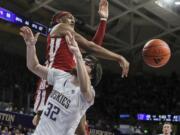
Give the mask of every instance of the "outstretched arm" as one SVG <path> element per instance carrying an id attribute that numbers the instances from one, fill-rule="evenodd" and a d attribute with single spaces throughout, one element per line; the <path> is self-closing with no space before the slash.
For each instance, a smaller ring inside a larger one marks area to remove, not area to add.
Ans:
<path id="1" fill-rule="evenodd" d="M 129 69 L 129 62 L 122 56 L 106 49 L 98 45 L 91 41 L 89 41 L 79 34 L 74 31 L 69 25 L 65 24 L 57 24 L 52 30 L 50 34 L 51 34 L 52 37 L 54 35 L 59 36 L 65 36 L 68 30 L 72 35 L 75 35 L 75 39 L 78 43 L 79 47 L 94 54 L 96 56 L 105 59 L 110 60 L 117 61 L 122 69 L 122 77 L 126 76 L 127 77 Z"/>
<path id="2" fill-rule="evenodd" d="M 29 70 L 40 77 L 44 79 L 47 79 L 48 69 L 44 66 L 40 65 L 36 54 L 36 50 L 35 45 L 37 41 L 39 34 L 39 33 L 34 36 L 30 28 L 25 26 L 20 29 L 20 35 L 23 37 L 26 44 L 26 51 L 27 49 L 26 56 L 27 66 Z"/>
<path id="3" fill-rule="evenodd" d="M 100 58 L 110 60 L 117 61 L 122 69 L 122 77 L 126 77 L 128 76 L 129 68 L 129 62 L 121 55 L 115 53 L 104 48 L 100 46 L 99 46 L 93 42 L 91 42 L 87 40 L 79 34 L 76 33 L 75 35 L 75 39 L 76 39 L 80 47 L 86 50 L 87 51 L 91 52 L 92 54 Z"/>
<path id="4" fill-rule="evenodd" d="M 96 29 L 96 33 L 92 40 L 93 42 L 99 45 L 102 45 L 106 30 L 107 20 L 109 15 L 108 2 L 107 0 L 100 0 L 99 6 L 99 10 L 98 12 L 100 16 L 100 23 L 97 30 Z"/>
<path id="5" fill-rule="evenodd" d="M 77 76 L 79 80 L 80 85 L 80 89 L 87 101 L 90 102 L 94 99 L 94 97 L 93 93 L 91 89 L 91 82 L 87 71 L 85 66 L 84 61 L 82 57 L 82 55 L 79 49 L 77 42 L 75 40 L 74 36 L 69 32 L 67 32 L 67 34 L 65 38 L 66 38 L 66 41 L 70 50 L 74 55 L 76 60 L 77 74 Z"/>

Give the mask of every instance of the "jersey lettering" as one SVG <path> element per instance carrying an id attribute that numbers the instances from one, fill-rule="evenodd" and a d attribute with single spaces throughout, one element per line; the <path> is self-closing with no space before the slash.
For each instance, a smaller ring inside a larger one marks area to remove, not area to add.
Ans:
<path id="1" fill-rule="evenodd" d="M 56 117 L 59 113 L 60 112 L 60 108 L 59 108 L 55 105 L 54 105 L 50 102 L 48 102 L 47 107 L 48 105 L 46 112 L 45 110 L 44 115 L 50 118 L 51 120 L 56 121 Z"/>

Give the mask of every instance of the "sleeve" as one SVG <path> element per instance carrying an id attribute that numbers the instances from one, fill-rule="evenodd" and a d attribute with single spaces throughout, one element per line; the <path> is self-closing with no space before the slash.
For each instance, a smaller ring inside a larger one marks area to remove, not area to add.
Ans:
<path id="1" fill-rule="evenodd" d="M 79 104 L 80 102 L 80 108 L 81 110 L 85 110 L 89 108 L 90 106 L 94 104 L 95 95 L 95 91 L 93 87 L 91 85 L 91 92 L 92 92 L 94 96 L 94 100 L 93 98 L 92 102 L 88 103 L 90 102 L 87 102 L 87 101 L 81 92 L 80 90 L 80 96 L 79 101 L 80 99 Z"/>
<path id="2" fill-rule="evenodd" d="M 95 35 L 94 36 L 92 40 L 93 42 L 101 46 L 102 45 L 106 30 L 107 21 L 103 20 L 101 20 Z"/>
<path id="3" fill-rule="evenodd" d="M 48 84 L 53 85 L 54 85 L 55 80 L 59 79 L 64 78 L 70 74 L 66 72 L 65 72 L 62 70 L 57 69 L 53 68 L 49 68 L 48 70 L 48 74 L 47 79 Z"/>

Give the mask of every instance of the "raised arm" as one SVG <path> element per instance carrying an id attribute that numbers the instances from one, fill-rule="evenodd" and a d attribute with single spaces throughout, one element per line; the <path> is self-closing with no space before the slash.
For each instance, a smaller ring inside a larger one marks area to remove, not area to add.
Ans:
<path id="1" fill-rule="evenodd" d="M 94 55 L 100 58 L 110 60 L 117 61 L 122 69 L 122 77 L 126 77 L 128 76 L 129 68 L 129 62 L 121 55 L 115 53 L 104 48 L 100 46 L 99 46 L 93 42 L 87 40 L 83 37 L 80 34 L 76 33 L 75 38 L 81 48 L 85 49 L 85 50 L 90 52 Z"/>
<path id="2" fill-rule="evenodd" d="M 23 37 L 26 44 L 26 60 L 28 69 L 35 74 L 40 77 L 44 79 L 47 79 L 48 69 L 44 66 L 40 65 L 36 54 L 36 50 L 35 45 L 37 41 L 39 34 L 38 32 L 35 36 L 34 36 L 30 28 L 25 26 L 20 29 L 20 35 Z"/>
<path id="3" fill-rule="evenodd" d="M 80 47 L 85 50 L 90 52 L 94 55 L 101 58 L 109 60 L 117 61 L 122 69 L 122 77 L 126 76 L 127 77 L 129 69 L 129 62 L 122 56 L 106 49 L 98 45 L 91 41 L 89 41 L 79 34 L 74 31 L 69 25 L 65 24 L 57 24 L 52 30 L 50 34 L 52 36 L 56 35 L 57 36 L 65 36 L 68 30 L 72 35 L 75 35 L 75 39 L 78 43 L 79 47 Z"/>
<path id="4" fill-rule="evenodd" d="M 88 102 L 91 102 L 94 98 L 93 91 L 92 93 L 91 87 L 91 83 L 90 78 L 86 69 L 84 61 L 82 57 L 82 55 L 79 49 L 77 42 L 75 40 L 74 35 L 73 37 L 69 31 L 66 36 L 66 41 L 69 47 L 70 51 L 74 54 L 76 61 L 77 72 L 77 76 L 79 80 L 80 85 L 80 89 L 82 93 Z"/>
<path id="5" fill-rule="evenodd" d="M 106 30 L 107 20 L 109 15 L 108 2 L 107 0 L 100 0 L 99 7 L 99 11 L 98 11 L 100 18 L 100 23 L 96 31 L 96 34 L 94 36 L 92 40 L 93 42 L 99 45 L 102 45 Z"/>

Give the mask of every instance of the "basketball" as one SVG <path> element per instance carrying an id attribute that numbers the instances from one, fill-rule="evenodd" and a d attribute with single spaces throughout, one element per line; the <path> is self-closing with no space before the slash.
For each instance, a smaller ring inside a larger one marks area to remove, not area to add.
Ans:
<path id="1" fill-rule="evenodd" d="M 160 39 L 153 39 L 149 41 L 145 44 L 145 45 L 142 52 L 144 62 L 149 66 L 151 67 L 158 68 L 163 66 L 166 65 L 169 60 L 171 55 L 171 51 L 167 43 L 164 41 Z"/>

